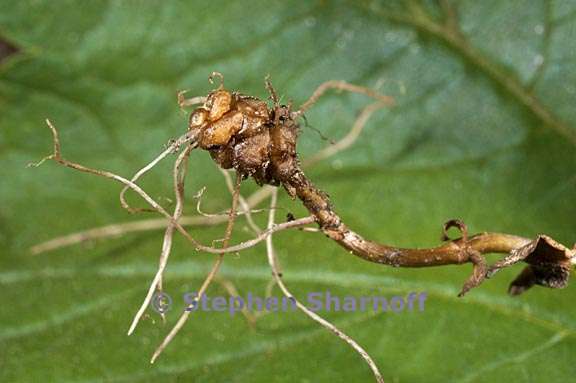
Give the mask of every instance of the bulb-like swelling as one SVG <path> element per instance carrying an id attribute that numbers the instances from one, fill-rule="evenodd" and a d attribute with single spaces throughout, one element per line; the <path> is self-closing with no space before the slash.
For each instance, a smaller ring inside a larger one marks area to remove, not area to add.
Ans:
<path id="1" fill-rule="evenodd" d="M 189 130 L 197 133 L 199 147 L 209 151 L 212 157 L 222 168 L 227 169 L 233 168 L 246 177 L 251 176 L 260 184 L 269 184 L 276 185 L 281 184 L 283 178 L 288 176 L 290 171 L 296 164 L 296 142 L 298 131 L 298 124 L 292 120 L 289 107 L 281 106 L 270 109 L 265 102 L 257 98 L 230 92 L 224 88 L 219 88 L 208 95 L 204 105 L 192 112 L 189 121 Z"/>

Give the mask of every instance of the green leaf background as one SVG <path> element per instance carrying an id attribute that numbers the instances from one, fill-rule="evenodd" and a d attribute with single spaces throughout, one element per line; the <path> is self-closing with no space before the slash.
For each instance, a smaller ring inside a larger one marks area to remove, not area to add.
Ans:
<path id="1" fill-rule="evenodd" d="M 438 243 L 441 222 L 458 216 L 474 231 L 503 231 L 531 237 L 544 232 L 571 246 L 574 241 L 576 176 L 576 3 L 568 0 L 460 1 L 250 1 L 3 1 L 0 13 L 0 36 L 20 50 L 0 62 L 0 285 L 0 382 L 177 382 L 278 382 L 371 381 L 371 371 L 347 345 L 300 313 L 271 314 L 260 319 L 252 331 L 240 315 L 196 313 L 154 366 L 148 363 L 151 353 L 177 318 L 177 310 L 169 312 L 167 325 L 151 310 L 131 338 L 125 334 L 156 267 L 162 238 L 161 232 L 139 233 L 30 257 L 28 247 L 46 240 L 90 227 L 151 217 L 131 216 L 118 206 L 119 185 L 49 163 L 35 169 L 24 166 L 51 152 L 51 140 L 43 119 L 50 118 L 60 130 L 65 157 L 87 165 L 129 175 L 161 151 L 165 142 L 186 130 L 186 117 L 176 105 L 176 91 L 186 89 L 201 96 L 211 89 L 206 78 L 211 71 L 221 71 L 229 88 L 265 98 L 263 79 L 268 73 L 285 100 L 304 101 L 321 82 L 336 78 L 376 88 L 396 98 L 398 107 L 376 113 L 355 146 L 308 171 L 310 177 L 331 196 L 343 219 L 366 237 L 403 246 L 428 246 Z M 461 299 L 455 298 L 470 266 L 407 270 L 382 267 L 354 258 L 319 234 L 287 231 L 275 237 L 287 284 L 303 299 L 312 290 L 341 295 L 395 295 L 424 290 L 429 296 L 424 313 L 326 313 L 327 317 L 359 341 L 375 359 L 388 382 L 572 382 L 576 372 L 576 287 L 555 291 L 537 287 L 517 299 L 506 296 L 506 288 L 521 266 L 507 270 Z M 367 99 L 358 95 L 330 94 L 308 113 L 309 124 L 333 140 L 344 135 Z M 166 291 L 175 297 L 196 289 L 214 256 L 196 253 L 178 237 L 166 277 Z M 262 245 L 226 259 L 222 273 L 242 293 L 262 294 L 271 276 Z M 230 203 L 220 174 L 206 153 L 193 153 L 188 186 L 189 195 L 206 185 L 205 211 L 223 211 Z M 144 188 L 169 207 L 171 184 L 168 161 L 143 180 Z M 303 128 L 299 149 L 303 158 L 327 144 L 313 129 Z M 193 235 L 205 243 L 223 235 L 223 227 L 193 229 Z M 454 7 L 463 39 L 442 26 Z M 283 195 L 279 203 L 297 216 L 305 213 L 300 206 Z M 242 222 L 236 229 L 235 242 L 248 237 Z M 257 189 L 251 180 L 242 185 L 245 195 Z M 226 294 L 221 285 L 212 286 L 211 295 Z M 195 211 L 191 200 L 186 211 Z"/>

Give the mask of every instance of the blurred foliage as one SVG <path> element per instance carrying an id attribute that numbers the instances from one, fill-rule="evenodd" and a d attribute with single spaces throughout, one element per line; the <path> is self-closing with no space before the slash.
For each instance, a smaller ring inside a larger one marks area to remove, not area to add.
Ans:
<path id="1" fill-rule="evenodd" d="M 0 280 L 3 308 L 0 312 L 0 382 L 55 381 L 155 381 L 251 382 L 370 381 L 371 372 L 347 345 L 299 313 L 271 314 L 260 319 L 254 332 L 241 317 L 222 313 L 196 313 L 155 365 L 149 366 L 149 357 L 178 315 L 170 311 L 166 325 L 151 311 L 131 338 L 124 335 L 154 272 L 161 243 L 161 232 L 143 233 L 65 249 L 34 257 L 27 254 L 31 245 L 78 230 L 137 219 L 119 208 L 119 185 L 49 163 L 35 169 L 24 166 L 51 152 L 51 140 L 43 120 L 49 117 L 60 130 L 65 158 L 128 176 L 162 150 L 164 143 L 185 131 L 186 118 L 176 104 L 176 91 L 186 89 L 201 96 L 210 89 L 206 76 L 214 70 L 224 73 L 227 87 L 265 98 L 263 79 L 269 73 L 284 99 L 301 103 L 323 80 L 340 79 L 376 88 L 397 98 L 398 107 L 377 113 L 354 147 L 307 172 L 331 197 L 348 224 L 367 237 L 404 246 L 436 245 L 442 221 L 459 216 L 475 231 L 503 231 L 531 237 L 544 232 L 570 245 L 575 240 L 576 145 L 576 3 L 569 1 L 455 1 L 456 19 L 448 2 L 424 1 L 242 1 L 4 1 L 0 15 L 0 37 L 20 50 L 0 62 Z M 300 298 L 312 290 L 344 295 L 395 295 L 424 290 L 430 295 L 423 313 L 325 313 L 372 353 L 388 382 L 535 382 L 570 381 L 576 372 L 576 287 L 555 291 L 538 287 L 516 300 L 505 296 L 507 285 L 520 268 L 505 271 L 461 300 L 455 295 L 469 272 L 469 266 L 418 270 L 398 270 L 367 263 L 351 256 L 319 234 L 286 231 L 275 238 L 287 283 Z M 310 125 L 332 139 L 343 136 L 367 99 L 358 95 L 334 94 L 323 99 L 307 116 Z M 262 294 L 270 276 L 262 245 L 226 260 L 222 275 L 234 282 L 241 294 Z M 168 269 L 165 290 L 174 296 L 196 289 L 213 256 L 196 254 L 179 238 Z M 222 178 L 206 153 L 193 153 L 188 195 L 207 185 L 204 210 L 219 211 L 230 205 Z M 168 206 L 171 186 L 168 161 L 143 180 L 143 187 Z M 299 147 L 303 157 L 328 144 L 313 129 L 304 128 Z M 192 234 L 205 243 L 222 236 L 223 227 L 195 229 Z M 299 216 L 305 211 L 283 195 L 281 205 Z M 247 237 L 243 222 L 236 230 L 235 242 Z M 242 187 L 245 194 L 257 189 L 251 180 Z M 221 286 L 214 285 L 210 294 L 225 294 Z"/>

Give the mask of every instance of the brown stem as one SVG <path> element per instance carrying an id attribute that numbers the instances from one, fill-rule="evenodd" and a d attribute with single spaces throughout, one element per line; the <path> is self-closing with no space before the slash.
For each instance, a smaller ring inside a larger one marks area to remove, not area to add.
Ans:
<path id="1" fill-rule="evenodd" d="M 315 218 L 321 229 L 327 236 L 352 253 L 368 261 L 398 267 L 423 267 L 470 263 L 474 265 L 473 275 L 466 282 L 460 294 L 464 295 L 469 289 L 478 285 L 486 278 L 502 268 L 523 260 L 529 264 L 529 269 L 513 282 L 509 292 L 515 296 L 535 284 L 557 288 L 566 286 L 576 251 L 567 248 L 546 236 L 540 236 L 534 240 L 513 235 L 497 233 L 481 233 L 468 237 L 465 225 L 460 221 L 449 221 L 444 227 L 456 226 L 460 228 L 463 237 L 447 241 L 438 247 L 417 249 L 395 247 L 367 240 L 347 227 L 333 210 L 328 196 L 314 185 L 297 166 L 293 173 L 282 179 L 282 183 L 287 190 L 298 197 Z M 488 269 L 482 253 L 508 253 L 505 258 Z M 531 280 L 525 280 L 527 275 L 531 276 Z"/>

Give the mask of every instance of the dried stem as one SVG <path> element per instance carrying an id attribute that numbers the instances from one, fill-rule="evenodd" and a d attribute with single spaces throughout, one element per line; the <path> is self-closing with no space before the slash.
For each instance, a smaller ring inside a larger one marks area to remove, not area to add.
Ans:
<path id="1" fill-rule="evenodd" d="M 347 335 L 330 322 L 308 308 L 293 296 L 284 283 L 282 279 L 282 275 L 279 270 L 279 264 L 273 246 L 272 235 L 269 235 L 266 240 L 267 256 L 269 264 L 272 270 L 273 277 L 279 287 L 285 296 L 293 301 L 300 310 L 313 320 L 317 322 L 335 334 L 351 346 L 365 361 L 373 372 L 375 378 L 378 383 L 384 383 L 384 380 L 378 368 L 373 360 L 367 352 L 353 339 Z M 277 191 L 275 190 L 272 195 L 270 213 L 269 211 L 268 230 L 274 227 L 275 208 L 277 200 Z"/>
<path id="2" fill-rule="evenodd" d="M 510 292 L 517 294 L 522 292 L 534 284 L 557 288 L 566 286 L 576 249 L 569 249 L 546 236 L 542 235 L 533 240 L 513 235 L 498 233 L 482 233 L 468 237 L 466 226 L 461 221 L 453 220 L 445 224 L 445 230 L 451 226 L 458 226 L 463 237 L 448 241 L 435 248 L 421 249 L 399 248 L 367 240 L 347 227 L 334 211 L 327 195 L 315 187 L 298 167 L 290 176 L 282 180 L 288 190 L 294 190 L 296 195 L 316 218 L 321 230 L 330 238 L 352 253 L 368 261 L 395 267 L 429 267 L 456 264 L 472 263 L 474 267 L 472 275 L 465 283 L 459 295 L 463 295 L 473 287 L 477 286 L 487 277 L 492 276 L 492 272 L 524 260 L 530 264 L 530 277 L 526 280 L 516 279 L 512 284 Z M 504 253 L 509 255 L 489 268 L 482 255 L 487 253 Z M 526 289 L 512 289 L 515 283 L 523 283 Z"/>

